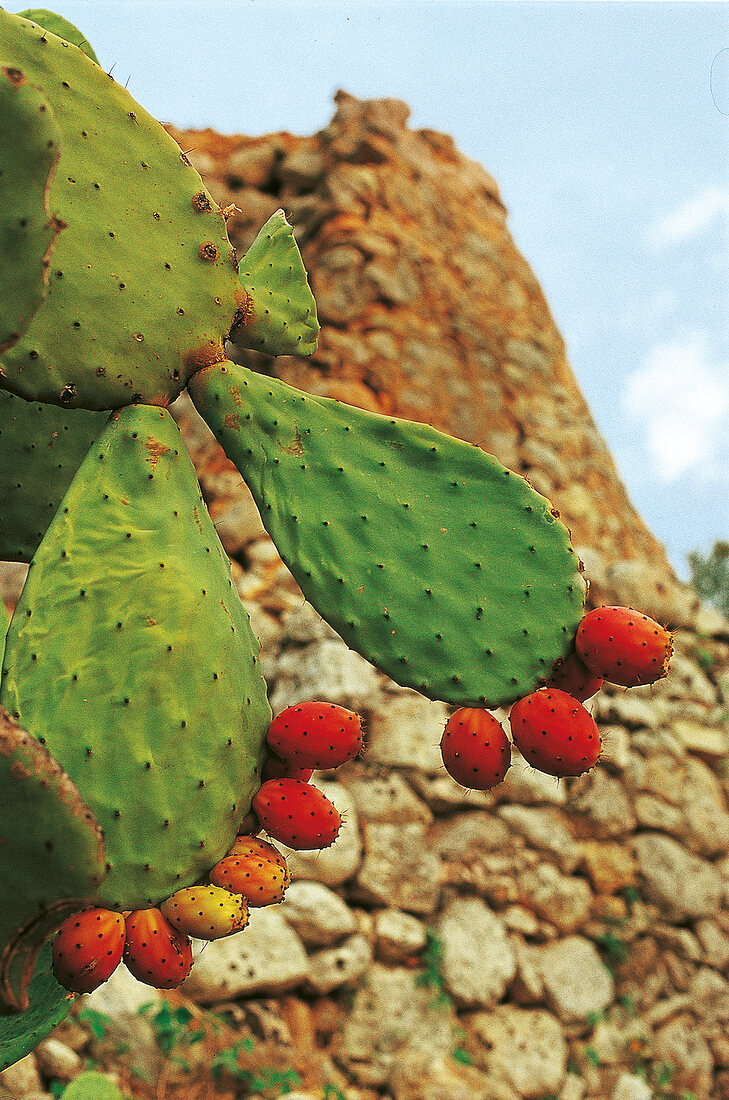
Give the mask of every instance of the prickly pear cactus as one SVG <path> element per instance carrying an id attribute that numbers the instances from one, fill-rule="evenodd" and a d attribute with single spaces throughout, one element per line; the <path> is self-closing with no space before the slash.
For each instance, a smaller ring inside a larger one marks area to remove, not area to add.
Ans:
<path id="1" fill-rule="evenodd" d="M 272 215 L 238 266 L 226 232 L 226 218 L 171 138 L 101 67 L 81 32 L 53 13 L 34 8 L 20 16 L 0 14 L 0 156 L 0 557 L 30 562 L 28 578 L 6 635 L 0 684 L 0 878 L 13 894 L 0 917 L 0 1015 L 0 1059 L 1 1067 L 24 1055 L 66 1013 L 72 1001 L 53 979 L 45 940 L 72 907 L 98 906 L 120 911 L 159 906 L 180 889 L 201 883 L 227 851 L 259 792 L 270 713 L 254 637 L 177 428 L 166 408 L 185 388 L 248 483 L 270 534 L 307 596 L 346 641 L 398 682 L 459 706 L 509 704 L 546 681 L 554 662 L 570 653 L 584 607 L 585 584 L 567 531 L 546 499 L 484 452 L 423 426 L 362 412 L 256 375 L 225 360 L 225 338 L 271 354 L 311 354 L 318 338 L 316 307 L 291 227 L 281 210 Z"/>
<path id="2" fill-rule="evenodd" d="M 53 207 L 66 226 L 54 252 L 47 298 L 24 333 L 3 358 L 3 386 L 23 397 L 73 407 L 109 409 L 137 402 L 166 406 L 183 390 L 189 377 L 202 366 L 224 358 L 223 340 L 235 324 L 252 320 L 257 341 L 267 325 L 238 281 L 236 259 L 226 231 L 225 217 L 171 137 L 87 53 L 31 21 L 0 11 L 0 68 L 12 66 L 45 91 L 55 115 L 63 119 L 61 153 L 51 192 Z M 310 292 L 301 343 L 311 351 L 318 326 Z M 299 315 L 285 331 L 286 341 L 297 343 Z M 275 340 L 266 342 L 266 350 L 275 350 Z M 270 319 L 281 330 L 279 315 Z"/>
<path id="3" fill-rule="evenodd" d="M 195 881 L 225 854 L 259 784 L 259 750 L 270 719 L 265 684 L 258 665 L 258 647 L 230 577 L 227 560 L 201 498 L 194 470 L 172 417 L 163 409 L 135 405 L 115 413 L 84 461 L 36 554 L 8 633 L 0 700 L 15 720 L 33 732 L 70 775 L 101 824 L 106 844 L 106 874 L 87 900 L 118 909 L 148 908 Z"/>
<path id="4" fill-rule="evenodd" d="M 360 651 L 397 681 L 432 697 L 462 705 L 494 706 L 513 701 L 547 675 L 555 661 L 568 652 L 584 610 L 585 584 L 567 531 L 548 502 L 518 476 L 473 445 L 454 440 L 430 428 L 358 410 L 332 400 L 299 393 L 275 379 L 264 378 L 231 362 L 201 371 L 189 382 L 192 399 L 249 485 L 268 530 L 308 599 L 353 649 Z"/>

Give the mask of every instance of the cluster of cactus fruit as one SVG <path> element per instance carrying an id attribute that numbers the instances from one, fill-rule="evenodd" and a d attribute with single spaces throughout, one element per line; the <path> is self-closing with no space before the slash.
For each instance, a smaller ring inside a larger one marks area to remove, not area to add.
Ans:
<path id="1" fill-rule="evenodd" d="M 70 1010 L 70 994 L 103 982 L 121 960 L 144 982 L 178 985 L 192 964 L 189 937 L 211 938 L 243 927 L 249 906 L 279 901 L 288 880 L 284 861 L 259 831 L 295 849 L 325 847 L 337 837 L 341 817 L 309 779 L 361 750 L 359 717 L 327 703 L 304 704 L 272 720 L 258 647 L 169 405 L 185 390 L 250 488 L 270 536 L 311 604 L 347 643 L 398 683 L 458 708 L 444 735 L 443 758 L 455 777 L 470 787 L 497 782 L 511 750 L 490 710 L 512 704 L 512 735 L 528 761 L 555 774 L 574 774 L 595 762 L 600 747 L 577 696 L 592 687 L 574 681 L 575 646 L 592 675 L 622 683 L 610 660 L 642 683 L 654 678 L 635 659 L 633 637 L 662 674 L 671 645 L 666 631 L 643 643 L 642 616 L 589 641 L 582 567 L 556 510 L 523 478 L 478 448 L 426 427 L 314 397 L 229 361 L 225 340 L 273 355 L 312 354 L 318 338 L 316 307 L 292 230 L 281 210 L 271 217 L 239 263 L 227 237 L 226 218 L 174 141 L 99 64 L 84 35 L 63 19 L 39 8 L 15 15 L 0 13 L 0 559 L 29 562 L 28 578 L 0 646 L 0 879 L 0 1069 L 27 1053 Z M 474 745 L 490 750 L 474 773 Z"/>
<path id="2" fill-rule="evenodd" d="M 207 883 L 183 888 L 157 906 L 124 914 L 94 906 L 68 917 L 51 943 L 53 972 L 62 986 L 75 993 L 90 993 L 110 977 L 122 960 L 138 980 L 159 988 L 174 988 L 182 983 L 193 967 L 192 939 L 215 940 L 242 930 L 248 924 L 249 908 L 281 903 L 291 877 L 284 855 L 270 842 L 250 833 L 238 835 L 228 853 L 210 869 Z M 288 708 L 274 719 L 267 732 L 268 762 L 279 777 L 264 780 L 252 803 L 257 826 L 263 826 L 269 836 L 295 849 L 311 850 L 329 847 L 337 837 L 343 819 L 333 803 L 315 786 L 308 784 L 315 768 L 335 768 L 356 756 L 362 748 L 362 721 L 357 714 L 333 703 L 311 702 Z"/>
<path id="3" fill-rule="evenodd" d="M 673 647 L 672 633 L 649 617 L 625 606 L 596 607 L 585 616 L 577 630 L 575 651 L 557 663 L 547 684 L 513 703 L 509 716 L 512 737 L 523 758 L 533 767 L 555 777 L 575 777 L 593 768 L 601 754 L 602 744 L 598 726 L 584 704 L 606 681 L 626 688 L 650 684 L 667 675 Z M 446 771 L 464 787 L 486 790 L 503 781 L 512 761 L 511 743 L 496 716 L 481 708 L 460 708 L 448 719 L 441 742 L 441 754 Z"/>

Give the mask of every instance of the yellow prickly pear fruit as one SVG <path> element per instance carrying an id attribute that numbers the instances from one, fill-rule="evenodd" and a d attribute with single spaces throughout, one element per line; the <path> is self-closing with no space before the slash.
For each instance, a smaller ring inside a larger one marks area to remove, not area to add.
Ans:
<path id="1" fill-rule="evenodd" d="M 169 922 L 178 930 L 192 937 L 209 940 L 218 939 L 243 929 L 248 922 L 248 906 L 245 898 L 240 894 L 231 892 L 215 885 L 201 885 L 181 889 L 160 905 L 160 909 Z"/>

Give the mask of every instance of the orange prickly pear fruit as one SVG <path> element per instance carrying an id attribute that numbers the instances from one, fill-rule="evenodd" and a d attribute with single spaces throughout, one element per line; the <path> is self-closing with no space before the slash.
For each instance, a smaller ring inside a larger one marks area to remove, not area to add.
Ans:
<path id="1" fill-rule="evenodd" d="M 122 958 L 125 941 L 125 921 L 120 913 L 101 908 L 90 908 L 68 918 L 57 932 L 52 947 L 52 964 L 55 977 L 64 988 L 77 993 L 88 993 L 97 988 L 111 976 Z"/>
<path id="2" fill-rule="evenodd" d="M 231 852 L 215 865 L 209 873 L 210 883 L 244 896 L 251 907 L 264 906 L 282 901 L 290 879 L 288 868 L 285 859 L 274 846 L 256 837 L 240 837 L 234 844 Z"/>
<path id="3" fill-rule="evenodd" d="M 193 962 L 191 941 L 188 936 L 177 930 L 164 916 L 159 908 L 152 908 L 133 911 L 126 919 L 126 939 L 123 956 L 125 964 L 136 979 L 157 988 L 168 989 L 178 987 L 189 974 Z"/>

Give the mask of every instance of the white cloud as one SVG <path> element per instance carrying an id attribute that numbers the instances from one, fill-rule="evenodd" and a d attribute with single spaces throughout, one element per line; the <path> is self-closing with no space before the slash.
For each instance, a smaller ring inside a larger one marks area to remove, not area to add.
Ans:
<path id="1" fill-rule="evenodd" d="M 656 344 L 647 355 L 642 366 L 629 376 L 623 398 L 624 407 L 643 433 L 644 443 L 659 479 L 669 483 L 688 472 L 711 477 L 719 471 L 722 447 L 729 435 L 729 365 L 721 369 L 709 359 L 706 336 L 700 332 Z"/>
<path id="2" fill-rule="evenodd" d="M 649 233 L 650 242 L 655 245 L 668 246 L 679 244 L 696 236 L 717 223 L 729 231 L 729 187 L 708 186 L 673 210 L 656 220 Z"/>

